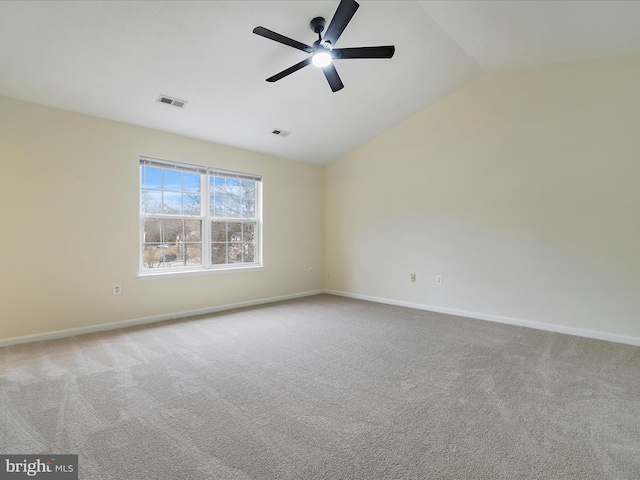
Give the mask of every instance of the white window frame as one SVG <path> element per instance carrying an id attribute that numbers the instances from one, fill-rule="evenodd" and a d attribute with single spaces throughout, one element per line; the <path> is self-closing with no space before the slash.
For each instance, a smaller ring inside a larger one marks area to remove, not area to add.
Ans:
<path id="1" fill-rule="evenodd" d="M 164 278 L 225 273 L 259 271 L 264 269 L 262 261 L 262 177 L 258 175 L 190 164 L 157 159 L 141 155 L 139 165 L 139 180 L 138 184 L 139 200 L 138 206 L 139 212 L 139 269 L 138 278 L 145 279 Z M 155 268 L 145 268 L 144 263 L 144 224 L 146 218 L 159 218 L 200 220 L 202 224 L 201 241 L 201 257 L 202 265 L 195 265 Z M 200 204 L 201 210 L 199 215 L 184 215 L 155 213 L 147 214 L 142 211 L 142 173 L 145 166 L 200 174 Z M 216 220 L 237 223 L 255 223 L 254 237 L 255 241 L 254 262 L 216 264 L 212 264 L 211 252 L 212 246 L 211 222 Z M 210 213 L 210 178 L 221 177 L 255 181 L 255 218 L 220 217 Z"/>

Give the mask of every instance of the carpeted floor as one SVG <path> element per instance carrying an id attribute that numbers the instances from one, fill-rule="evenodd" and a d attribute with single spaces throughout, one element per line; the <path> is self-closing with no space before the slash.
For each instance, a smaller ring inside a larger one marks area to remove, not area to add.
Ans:
<path id="1" fill-rule="evenodd" d="M 619 344 L 330 296 L 322 295 L 206 316 L 0 349 L 0 454 L 78 453 L 81 479 L 128 480 L 157 479 L 363 479 L 640 479 L 640 348 Z"/>

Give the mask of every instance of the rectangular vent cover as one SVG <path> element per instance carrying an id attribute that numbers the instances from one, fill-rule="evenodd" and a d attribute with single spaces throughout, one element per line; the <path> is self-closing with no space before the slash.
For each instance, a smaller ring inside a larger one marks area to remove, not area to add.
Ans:
<path id="1" fill-rule="evenodd" d="M 291 133 L 292 132 L 288 132 L 281 129 L 277 129 L 277 128 L 272 131 L 273 134 L 283 137 L 286 137 L 290 135 Z"/>
<path id="2" fill-rule="evenodd" d="M 160 95 L 157 100 L 157 102 L 166 104 L 178 107 L 179 108 L 184 108 L 188 102 L 184 100 L 182 100 L 164 95 Z"/>

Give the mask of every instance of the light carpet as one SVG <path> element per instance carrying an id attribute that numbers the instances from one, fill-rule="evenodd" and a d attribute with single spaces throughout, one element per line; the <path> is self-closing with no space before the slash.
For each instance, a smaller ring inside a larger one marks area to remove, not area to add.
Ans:
<path id="1" fill-rule="evenodd" d="M 0 454 L 78 453 L 80 478 L 95 480 L 188 479 L 365 479 L 640 479 L 640 347 L 626 345 L 326 295 L 305 298 L 174 321 L 0 349 Z"/>

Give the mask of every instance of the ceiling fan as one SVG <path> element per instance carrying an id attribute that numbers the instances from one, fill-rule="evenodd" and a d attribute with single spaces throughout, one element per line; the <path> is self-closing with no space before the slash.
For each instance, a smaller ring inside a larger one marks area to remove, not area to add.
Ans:
<path id="1" fill-rule="evenodd" d="M 295 72 L 312 63 L 317 67 L 321 68 L 333 92 L 340 91 L 344 86 L 333 63 L 337 59 L 378 58 L 391 58 L 394 54 L 395 46 L 379 46 L 344 48 L 333 48 L 346 27 L 359 7 L 358 3 L 354 0 L 341 0 L 335 13 L 324 35 L 321 34 L 325 29 L 325 19 L 321 17 L 316 17 L 311 20 L 310 27 L 318 36 L 318 40 L 314 42 L 312 46 L 302 43 L 263 27 L 259 26 L 254 29 L 253 33 L 311 54 L 308 58 L 265 80 L 269 82 L 275 82 Z"/>

